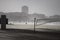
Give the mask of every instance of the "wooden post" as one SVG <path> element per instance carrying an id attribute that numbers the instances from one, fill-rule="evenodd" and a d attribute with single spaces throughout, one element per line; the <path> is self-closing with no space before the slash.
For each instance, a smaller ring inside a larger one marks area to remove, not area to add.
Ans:
<path id="1" fill-rule="evenodd" d="M 34 32 L 35 34 L 35 30 L 36 22 L 36 18 L 34 18 Z"/>
<path id="2" fill-rule="evenodd" d="M 1 29 L 4 30 L 6 29 L 6 15 L 1 15 Z"/>

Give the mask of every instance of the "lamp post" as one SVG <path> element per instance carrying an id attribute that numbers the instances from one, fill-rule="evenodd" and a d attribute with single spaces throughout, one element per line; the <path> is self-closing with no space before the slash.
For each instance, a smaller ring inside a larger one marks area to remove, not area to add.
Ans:
<path id="1" fill-rule="evenodd" d="M 35 34 L 35 30 L 36 22 L 36 18 L 34 18 L 34 32 Z"/>

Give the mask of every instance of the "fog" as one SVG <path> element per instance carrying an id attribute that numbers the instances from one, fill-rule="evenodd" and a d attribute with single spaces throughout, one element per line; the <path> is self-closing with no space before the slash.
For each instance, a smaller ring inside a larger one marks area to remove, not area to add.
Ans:
<path id="1" fill-rule="evenodd" d="M 31 27 L 34 27 L 34 18 L 36 18 L 36 19 L 47 19 L 47 18 L 50 19 L 50 21 L 49 22 L 51 22 L 51 23 L 44 23 L 45 20 L 41 22 L 41 20 L 40 20 L 37 22 L 37 25 L 40 24 L 39 26 L 43 23 L 43 25 L 58 25 L 58 26 L 55 27 L 55 29 L 57 28 L 57 29 L 59 29 L 59 24 L 60 24 L 60 0 L 0 0 L 0 17 L 1 15 L 6 15 L 7 18 L 8 18 L 9 25 L 13 25 L 11 27 L 13 26 L 14 29 L 14 26 L 15 26 L 15 28 L 19 28 L 19 26 L 23 28 L 31 28 Z M 53 27 L 46 27 L 46 26 L 42 28 L 53 28 L 54 29 L 54 26 Z M 53 20 L 51 20 L 51 17 Z M 24 25 L 26 26 L 24 27 Z M 33 25 L 33 26 L 30 25 Z M 16 26 L 16 25 L 18 25 Z M 55 19 L 54 19 L 55 18 Z M 21 25 L 20 24 L 21 24 Z M 28 26 L 27 26 L 28 25 Z M 9 27 L 10 27 L 10 26 Z M 17 26 L 18 26 L 18 27 Z M 40 28 L 40 27 L 39 28 Z"/>
<path id="2" fill-rule="evenodd" d="M 29 7 L 29 14 L 37 13 L 42 14 L 44 14 L 48 16 L 56 14 L 60 15 L 60 0 L 0 0 L 0 12 L 21 12 L 21 7 L 25 5 Z"/>

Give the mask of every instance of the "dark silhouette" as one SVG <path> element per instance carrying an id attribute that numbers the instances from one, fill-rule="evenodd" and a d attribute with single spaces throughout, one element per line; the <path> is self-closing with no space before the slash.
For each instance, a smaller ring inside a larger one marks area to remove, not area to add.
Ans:
<path id="1" fill-rule="evenodd" d="M 6 24 L 8 24 L 8 18 L 7 20 L 6 15 L 1 15 L 0 21 L 1 27 L 2 30 L 6 29 Z"/>

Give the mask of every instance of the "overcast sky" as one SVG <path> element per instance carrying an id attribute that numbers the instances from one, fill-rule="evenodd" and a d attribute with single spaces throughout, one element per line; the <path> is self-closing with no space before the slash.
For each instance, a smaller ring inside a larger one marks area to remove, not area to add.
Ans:
<path id="1" fill-rule="evenodd" d="M 49 15 L 60 14 L 60 0 L 0 0 L 0 13 L 1 11 L 4 12 L 21 12 L 21 7 L 25 5 L 29 7 L 29 13 L 39 13 Z"/>

